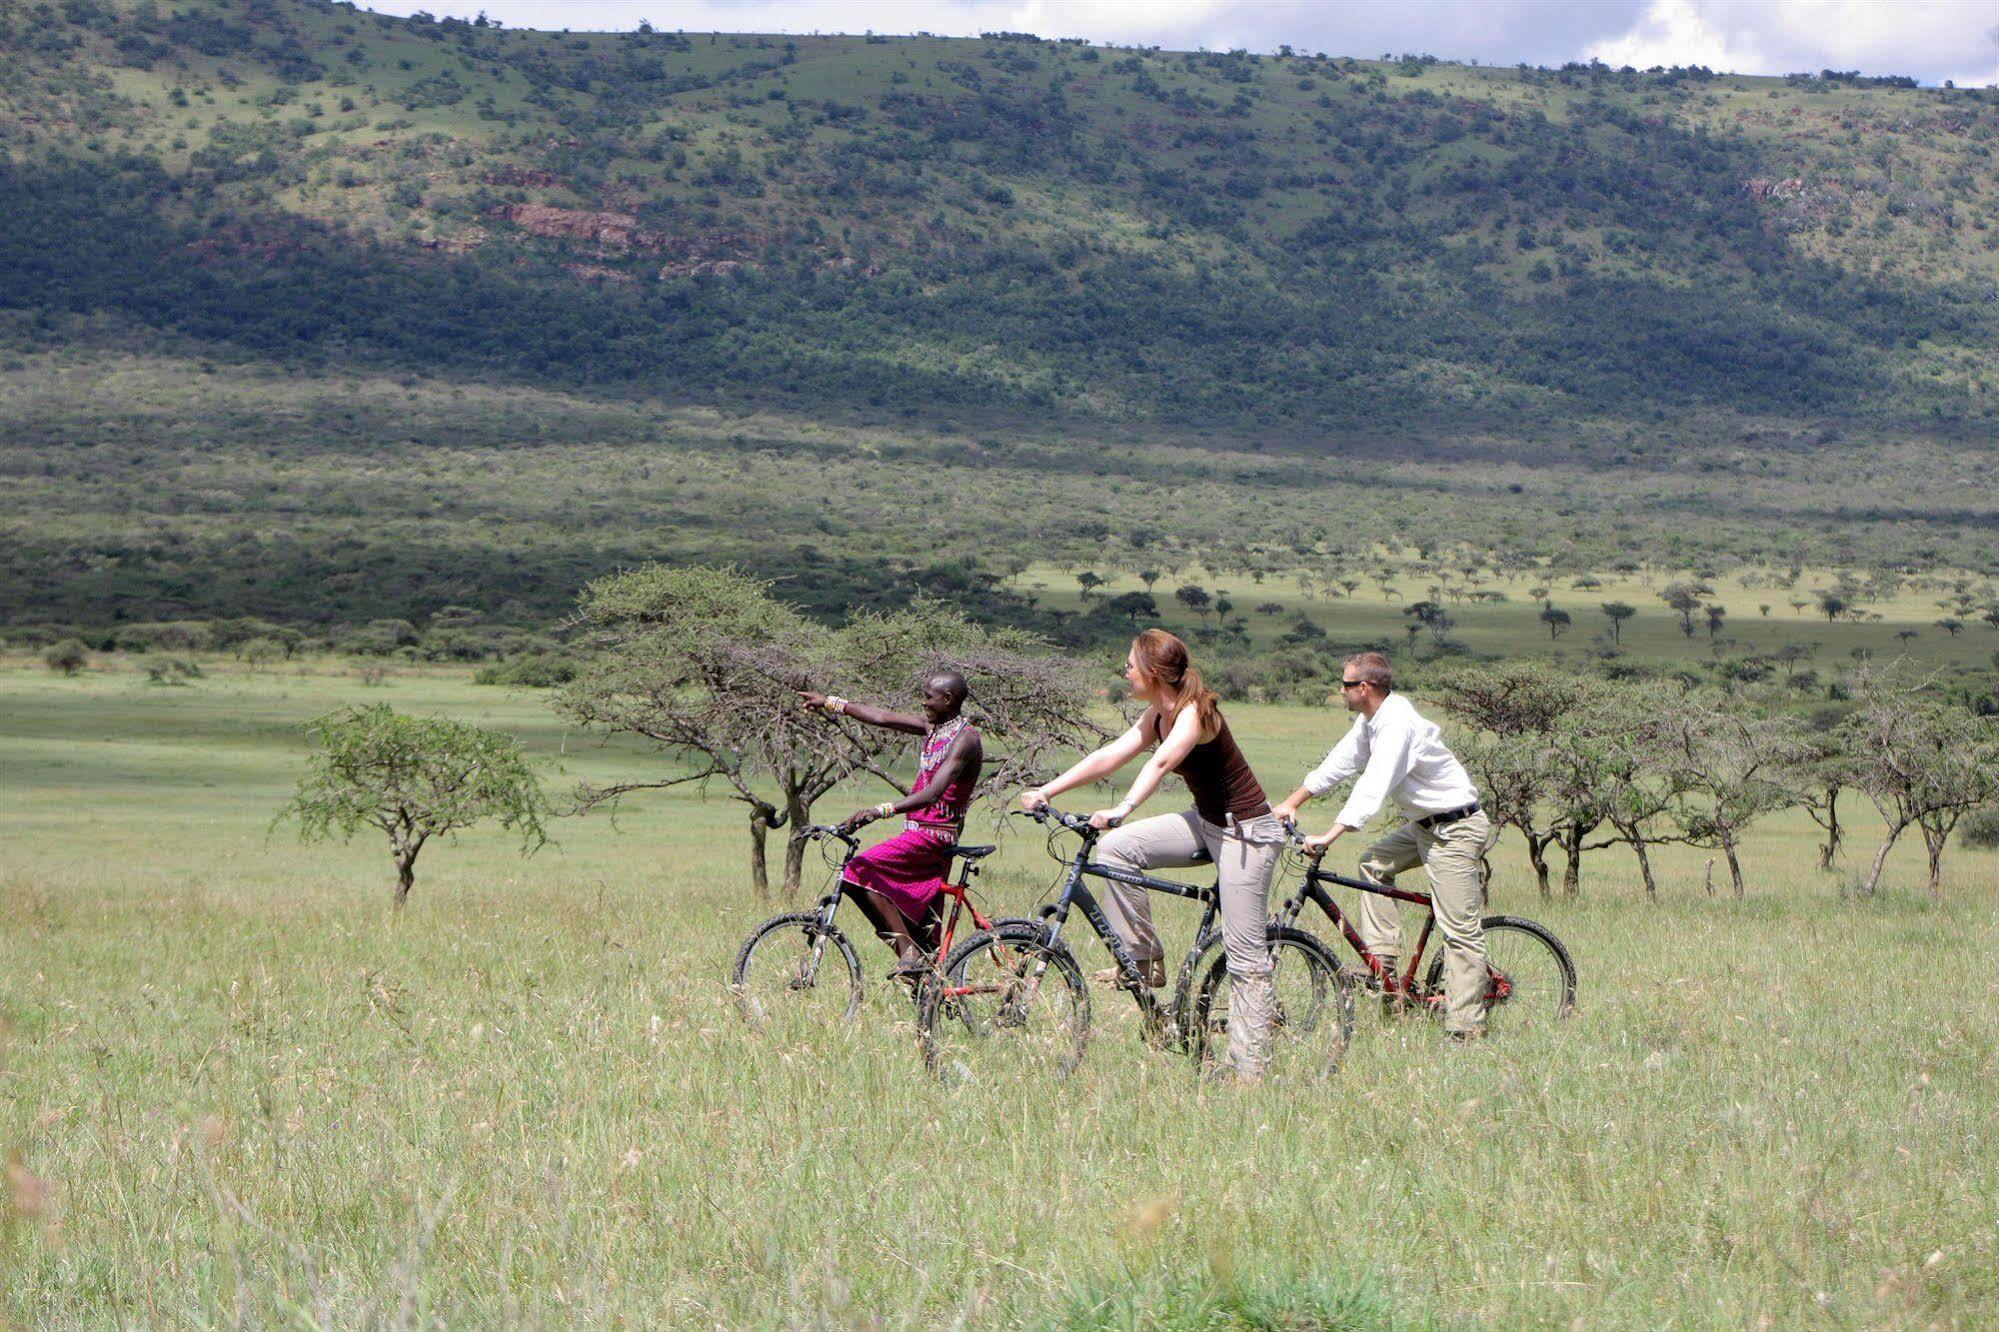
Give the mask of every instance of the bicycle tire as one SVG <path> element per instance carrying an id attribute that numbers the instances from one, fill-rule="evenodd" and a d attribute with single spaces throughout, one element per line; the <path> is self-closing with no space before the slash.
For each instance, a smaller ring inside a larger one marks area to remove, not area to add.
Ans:
<path id="1" fill-rule="evenodd" d="M 1090 999 L 1078 964 L 1064 943 L 1050 940 L 1044 922 L 1013 921 L 977 933 L 952 950 L 940 971 L 926 980 L 919 999 L 919 1038 L 927 1070 L 951 1085 L 978 1085 L 1002 1076 L 1064 1079 L 1080 1064 L 1089 1036 Z"/>
<path id="2" fill-rule="evenodd" d="M 823 1025 L 843 1025 L 857 1018 L 863 994 L 862 965 L 850 942 L 836 927 L 823 925 L 818 912 L 780 914 L 764 922 L 745 940 L 732 966 L 730 985 L 739 1011 L 752 1027 L 766 1028 L 783 1021 L 816 1019 Z"/>
<path id="3" fill-rule="evenodd" d="M 1576 1003 L 1577 971 L 1567 950 L 1554 933 L 1535 921 L 1497 914 L 1482 919 L 1488 957 L 1487 1027 L 1521 1030 L 1562 1021 L 1572 1014 Z M 1430 994 L 1442 996 L 1444 958 L 1441 948 L 1428 967 L 1424 984 Z M 1444 1007 L 1441 997 L 1432 1010 L 1441 1016 Z"/>
<path id="4" fill-rule="evenodd" d="M 1316 936 L 1294 927 L 1272 926 L 1268 929 L 1278 1012 L 1272 1034 L 1271 1070 L 1281 1076 L 1324 1076 L 1337 1070 L 1352 1042 L 1356 1011 L 1351 979 L 1328 947 Z M 1211 1064 L 1225 1046 L 1227 1025 L 1227 957 L 1220 934 L 1210 934 L 1193 969 L 1201 978 L 1190 1008 L 1179 1008 L 1183 1044 L 1199 1068 Z"/>

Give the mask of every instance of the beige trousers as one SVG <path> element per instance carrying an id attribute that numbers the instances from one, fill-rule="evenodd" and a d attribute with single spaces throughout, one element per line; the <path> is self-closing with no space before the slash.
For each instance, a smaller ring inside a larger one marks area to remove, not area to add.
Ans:
<path id="1" fill-rule="evenodd" d="M 1485 897 L 1481 859 L 1494 835 L 1488 815 L 1480 812 L 1430 830 L 1408 822 L 1369 847 L 1359 866 L 1363 879 L 1389 886 L 1398 874 L 1421 865 L 1430 879 L 1435 923 L 1442 940 L 1445 997 L 1444 1026 L 1451 1032 L 1476 1032 L 1484 1026 L 1487 957 L 1480 921 Z M 1371 894 L 1362 894 L 1356 927 L 1366 945 L 1392 967 L 1403 952 L 1398 902 Z"/>
<path id="2" fill-rule="evenodd" d="M 1269 889 L 1282 846 L 1283 829 L 1274 816 L 1268 814 L 1226 827 L 1207 823 L 1194 810 L 1127 823 L 1105 835 L 1097 844 L 1097 858 L 1105 864 L 1140 873 L 1213 861 L 1219 876 L 1222 931 L 1231 983 L 1227 1062 L 1238 1076 L 1254 1081 L 1267 1069 L 1275 999 L 1267 937 Z M 1139 962 L 1164 956 L 1150 916 L 1148 892 L 1140 886 L 1100 880 L 1107 915 Z"/>

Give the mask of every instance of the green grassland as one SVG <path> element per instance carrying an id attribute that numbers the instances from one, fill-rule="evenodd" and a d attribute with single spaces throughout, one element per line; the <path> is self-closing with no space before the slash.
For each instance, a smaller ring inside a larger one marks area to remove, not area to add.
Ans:
<path id="1" fill-rule="evenodd" d="M 194 686 L 159 689 L 122 665 L 64 680 L 16 658 L 0 671 L 0 1004 L 9 1025 L 0 1080 L 0 1151 L 17 1162 L 0 1232 L 0 1314 L 25 1326 L 398 1323 L 1183 1326 L 1214 1310 L 1337 1325 L 1979 1326 L 1999 1315 L 1999 1157 L 1991 1140 L 1999 1021 L 1992 853 L 1952 851 L 1940 904 L 1898 890 L 1861 904 L 1813 870 L 1810 825 L 1777 818 L 1754 831 L 1746 902 L 1705 899 L 1696 854 L 1662 855 L 1663 903 L 1648 909 L 1619 855 L 1594 855 L 1580 900 L 1543 902 L 1511 844 L 1498 857 L 1493 906 L 1546 919 L 1568 940 L 1581 968 L 1581 1010 L 1562 1032 L 1456 1051 L 1424 1024 L 1370 1025 L 1339 1075 L 1240 1092 L 1201 1087 L 1179 1058 L 1143 1049 L 1107 991 L 1085 1067 L 1064 1085 L 938 1088 L 923 1077 L 903 1010 L 882 986 L 858 1032 L 755 1038 L 734 1017 L 721 982 L 737 940 L 773 905 L 748 896 L 736 812 L 686 790 L 628 803 L 617 819 L 560 820 L 555 844 L 524 863 L 503 834 L 478 832 L 425 852 L 410 910 L 391 918 L 387 859 L 369 844 L 303 849 L 271 822 L 304 760 L 299 721 L 346 702 L 377 701 L 496 725 L 523 737 L 553 785 L 658 770 L 659 758 L 564 731 L 535 695 L 469 688 L 459 672 L 408 668 L 373 686 L 331 658 L 251 675 L 218 660 Z M 1283 785 L 1337 732 L 1329 711 L 1241 705 L 1231 717 L 1265 780 Z M 1054 877 L 1036 836 L 1011 835 L 986 887 L 989 906 L 1025 909 Z M 1889 883 L 1915 889 L 1922 865 L 1904 848 Z M 1190 926 L 1166 906 L 1170 942 Z"/>
<path id="2" fill-rule="evenodd" d="M 856 1031 L 746 1031 L 721 984 L 739 940 L 779 903 L 749 893 L 739 806 L 684 787 L 554 825 L 556 842 L 525 862 L 498 831 L 427 849 L 399 918 L 382 847 L 301 845 L 276 816 L 304 763 L 303 721 L 350 702 L 446 713 L 521 736 L 552 789 L 672 771 L 672 759 L 565 729 L 536 692 L 472 687 L 469 666 L 314 654 L 257 668 L 218 654 L 184 687 L 148 684 L 152 656 L 99 651 L 75 679 L 42 668 L 38 644 L 70 632 L 110 641 L 143 622 L 249 616 L 336 642 L 359 627 L 470 625 L 468 656 L 559 624 L 587 579 L 647 560 L 740 564 L 825 619 L 928 592 L 1104 658 L 1131 625 L 1104 603 L 1146 585 L 1228 687 L 1233 725 L 1268 784 L 1283 788 L 1333 741 L 1343 718 L 1306 702 L 1341 651 L 1387 642 L 1419 690 L 1437 644 L 1404 641 L 1408 604 L 1444 600 L 1458 653 L 1601 662 L 1607 601 L 1637 606 L 1609 668 L 1701 671 L 1764 658 L 1764 695 L 1818 701 L 1852 655 L 1911 655 L 1973 701 L 1994 696 L 1993 283 L 1999 276 L 1999 95 L 1867 81 L 1125 50 L 1034 40 L 516 32 L 285 0 L 75 0 L 0 8 L 0 622 L 0 1218 L 0 1324 L 960 1326 L 1980 1326 L 1999 1320 L 1997 855 L 1952 847 L 1937 902 L 1908 844 L 1871 900 L 1814 866 L 1816 828 L 1794 811 L 1753 828 L 1744 902 L 1707 897 L 1705 852 L 1661 848 L 1656 907 L 1621 851 L 1591 852 L 1580 899 L 1543 901 L 1513 841 L 1496 856 L 1493 906 L 1552 924 L 1581 965 L 1581 1009 L 1565 1029 L 1450 1049 L 1427 1024 L 1370 1019 L 1340 1072 L 1243 1092 L 1202 1085 L 1105 991 L 1085 1067 L 1065 1084 L 940 1087 L 922 1075 L 906 1005 L 882 982 Z M 1013 832 L 983 881 L 990 909 L 1025 911 L 1055 878 L 1038 837 Z M 1726 621 L 1683 635 L 1658 593 L 1695 578 Z M 1172 596 L 1190 582 L 1235 603 L 1222 636 Z M 1864 613 L 1828 622 L 1811 600 L 1845 581 Z M 1767 661 L 1790 643 L 1809 648 L 1798 691 Z M 1552 639 L 1533 589 L 1573 620 Z M 1169 948 L 1193 927 L 1167 904 Z"/>

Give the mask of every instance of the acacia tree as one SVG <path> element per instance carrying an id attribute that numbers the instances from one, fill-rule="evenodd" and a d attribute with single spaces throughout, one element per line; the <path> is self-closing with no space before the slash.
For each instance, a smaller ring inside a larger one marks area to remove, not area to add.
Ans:
<path id="1" fill-rule="evenodd" d="M 1593 711 L 1584 704 L 1596 692 L 1593 684 L 1576 680 L 1571 708 L 1541 737 L 1541 765 L 1545 778 L 1541 828 L 1563 852 L 1563 895 L 1571 900 L 1580 896 L 1582 860 L 1586 852 L 1615 844 L 1615 840 L 1592 842 L 1588 838 L 1601 827 L 1607 816 L 1602 768 L 1605 752 L 1602 737 L 1593 730 Z"/>
<path id="2" fill-rule="evenodd" d="M 824 653 L 823 631 L 768 596 L 767 585 L 735 570 L 650 566 L 593 581 L 582 590 L 577 618 L 592 652 L 582 671 L 551 698 L 556 711 L 588 728 L 644 736 L 689 762 L 683 771 L 664 777 L 581 790 L 580 807 L 585 810 L 637 790 L 722 780 L 747 807 L 752 881 L 759 894 L 768 894 L 767 833 L 782 826 L 839 777 L 843 766 L 829 755 L 816 753 L 794 701 L 809 675 L 804 663 Z M 777 778 L 778 801 L 756 783 L 763 774 Z"/>
<path id="3" fill-rule="evenodd" d="M 975 680 L 975 697 L 966 712 L 1011 750 L 1001 763 L 988 762 L 988 781 L 1009 778 L 1052 746 L 1089 735 L 1088 693 L 1073 667 L 1047 656 L 1037 639 L 1007 631 L 988 634 L 937 603 L 921 599 L 891 616 L 860 616 L 840 631 L 818 625 L 769 595 L 768 585 L 733 569 L 651 566 L 591 582 L 582 592 L 578 617 L 594 650 L 575 680 L 555 694 L 553 705 L 567 717 L 602 732 L 640 735 L 692 762 L 678 773 L 581 791 L 584 809 L 644 789 L 720 781 L 747 807 L 751 880 L 759 895 L 769 894 L 768 833 L 788 829 L 783 886 L 794 892 L 801 878 L 811 806 L 847 776 L 865 770 L 903 786 L 888 770 L 888 756 L 908 741 L 898 733 L 807 713 L 799 705 L 799 689 L 836 690 L 859 697 L 906 698 L 916 678 L 948 664 Z"/>
<path id="4" fill-rule="evenodd" d="M 1601 611 L 1609 620 L 1612 628 L 1613 644 L 1621 643 L 1621 623 L 1635 615 L 1636 608 L 1627 603 L 1613 601 L 1599 604 Z"/>
<path id="5" fill-rule="evenodd" d="M 1126 617 L 1134 629 L 1139 619 L 1157 619 L 1159 614 L 1155 598 L 1148 592 L 1133 591 L 1117 595 L 1108 602 L 1109 609 Z"/>
<path id="6" fill-rule="evenodd" d="M 403 908 L 413 885 L 414 863 L 427 841 L 492 818 L 521 834 L 525 855 L 547 843 L 543 822 L 549 811 L 540 786 L 515 739 L 483 728 L 438 717 L 410 717 L 381 704 L 327 715 L 308 724 L 307 731 L 320 745 L 291 803 L 277 817 L 298 819 L 301 839 L 310 843 L 337 835 L 344 841 L 366 825 L 387 835 L 397 871 L 394 907 Z"/>
<path id="7" fill-rule="evenodd" d="M 1851 789 L 1855 775 L 1854 756 L 1848 745 L 1849 734 L 1844 728 L 1832 727 L 1802 736 L 1790 779 L 1797 802 L 1820 828 L 1824 836 L 1819 845 L 1818 869 L 1831 870 L 1842 849 L 1846 830 L 1840 819 L 1839 803 L 1841 796 Z"/>
<path id="8" fill-rule="evenodd" d="M 1682 582 L 1672 582 L 1658 595 L 1678 617 L 1681 629 L 1685 636 L 1691 638 L 1695 631 L 1693 616 L 1695 611 L 1700 608 L 1699 589 L 1694 585 Z"/>
<path id="9" fill-rule="evenodd" d="M 1558 737 L 1575 751 L 1571 763 L 1601 816 L 1618 835 L 1609 844 L 1629 845 L 1638 863 L 1647 900 L 1657 903 L 1658 890 L 1648 851 L 1649 845 L 1667 840 L 1658 827 L 1673 807 L 1673 788 L 1662 759 L 1657 719 L 1674 705 L 1673 691 L 1665 687 L 1598 684 L 1587 690 L 1583 703 L 1561 728 Z"/>
<path id="10" fill-rule="evenodd" d="M 1402 613 L 1413 618 L 1417 625 L 1428 630 L 1437 646 L 1441 647 L 1447 642 L 1451 630 L 1456 627 L 1456 622 L 1445 610 L 1442 605 L 1433 599 L 1426 599 L 1404 607 Z M 1412 644 L 1415 635 L 1412 631 L 1411 636 Z"/>
<path id="11" fill-rule="evenodd" d="M 1186 584 L 1175 590 L 1175 598 L 1189 610 L 1201 616 L 1203 626 L 1212 610 L 1212 596 L 1205 588 L 1194 584 Z"/>
<path id="12" fill-rule="evenodd" d="M 1964 814 L 1999 797 L 1999 737 L 1995 737 L 1992 722 L 1933 692 L 1928 682 L 1897 670 L 1877 672 L 1863 666 L 1852 675 L 1852 692 L 1861 705 L 1843 724 L 1851 755 L 1853 784 L 1864 790 L 1886 821 L 1886 832 L 1860 891 L 1866 896 L 1877 891 L 1888 854 L 1904 831 L 1914 825 L 1921 831 L 1928 858 L 1928 888 L 1933 897 L 1941 896 L 1941 859 L 1948 837 Z"/>
<path id="13" fill-rule="evenodd" d="M 1782 778 L 1795 766 L 1803 745 L 1796 725 L 1790 718 L 1757 716 L 1727 695 L 1691 691 L 1658 719 L 1661 758 L 1671 766 L 1674 818 L 1686 843 L 1722 849 L 1730 871 L 1732 891 L 1738 901 L 1747 894 L 1737 852 L 1742 834 L 1761 815 L 1792 803 L 1792 793 Z"/>
<path id="14" fill-rule="evenodd" d="M 1542 898 L 1551 897 L 1551 872 L 1546 850 L 1561 838 L 1563 826 L 1545 815 L 1553 784 L 1548 739 L 1563 717 L 1577 704 L 1582 686 L 1578 680 L 1540 666 L 1520 666 L 1495 670 L 1448 672 L 1439 681 L 1446 711 L 1474 729 L 1454 750 L 1473 776 L 1496 828 L 1514 827 L 1524 839 Z"/>

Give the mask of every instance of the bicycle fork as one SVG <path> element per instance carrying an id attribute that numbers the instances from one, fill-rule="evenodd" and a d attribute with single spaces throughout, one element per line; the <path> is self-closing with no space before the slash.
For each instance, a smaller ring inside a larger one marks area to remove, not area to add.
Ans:
<path id="1" fill-rule="evenodd" d="M 810 932 L 811 947 L 801 960 L 798 971 L 790 983 L 790 988 L 800 990 L 812 987 L 816 982 L 816 974 L 823 957 L 827 934 L 833 929 L 834 916 L 842 893 L 836 886 L 819 904 L 820 910 L 817 928 Z"/>

